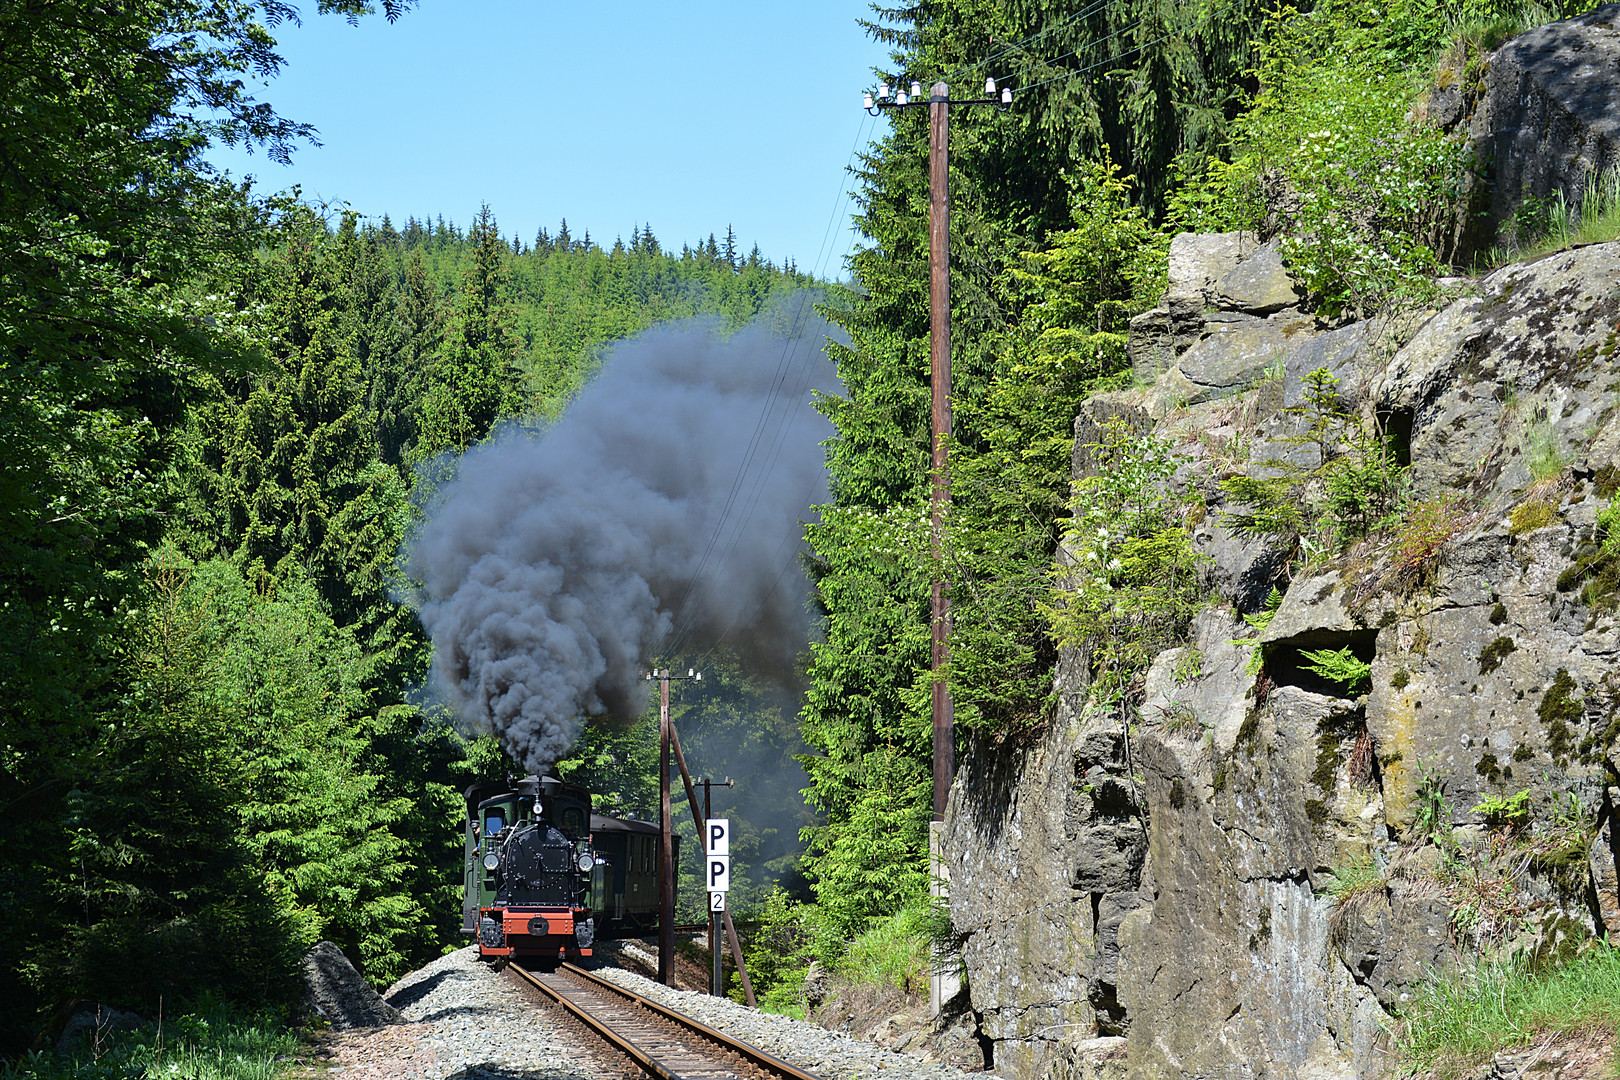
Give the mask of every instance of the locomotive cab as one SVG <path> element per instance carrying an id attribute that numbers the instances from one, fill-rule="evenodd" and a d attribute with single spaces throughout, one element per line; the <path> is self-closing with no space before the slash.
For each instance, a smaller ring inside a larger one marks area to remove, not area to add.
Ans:
<path id="1" fill-rule="evenodd" d="M 554 960 L 563 955 L 571 959 L 590 955 L 596 927 L 590 911 L 591 884 L 596 861 L 589 830 L 590 802 L 588 791 L 555 778 L 530 776 L 513 784 L 481 784 L 467 789 L 466 862 L 463 934 L 477 939 L 481 958 L 535 957 Z"/>

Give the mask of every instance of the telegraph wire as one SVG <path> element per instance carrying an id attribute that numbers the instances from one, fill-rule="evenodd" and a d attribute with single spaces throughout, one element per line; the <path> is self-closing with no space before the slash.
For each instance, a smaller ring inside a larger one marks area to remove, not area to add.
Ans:
<path id="1" fill-rule="evenodd" d="M 788 383 L 803 344 L 799 339 L 812 307 L 807 304 L 794 315 L 790 335 L 779 358 L 776 376 L 712 534 L 697 567 L 673 609 L 675 616 L 668 653 L 675 656 L 685 646 L 696 623 L 696 615 L 687 611 L 687 603 L 709 566 L 710 560 L 723 537 L 750 467 L 758 460 L 779 401 L 783 403 L 783 415 L 779 421 L 762 469 L 758 470 L 719 562 L 722 567 L 733 553 L 751 518 L 795 420 L 792 414 L 809 383 L 814 350 L 801 362 L 801 377 L 793 381 L 794 393 L 785 399 L 780 392 Z M 848 203 L 850 171 L 863 140 L 870 138 L 870 120 L 863 116 L 840 176 L 840 183 L 810 276 L 822 278 L 833 253 L 835 228 Z M 735 624 L 715 642 L 718 648 Z"/>
<path id="2" fill-rule="evenodd" d="M 1044 29 L 1016 41 L 1004 44 L 999 50 L 984 58 L 971 64 L 960 66 L 941 76 L 941 80 L 948 82 L 959 76 L 983 68 L 1052 34 L 1063 28 L 1097 13 L 1105 8 L 1113 0 L 1095 0 L 1089 6 Z"/>
<path id="3" fill-rule="evenodd" d="M 1110 0 L 1095 0 L 1087 7 L 1049 27 L 1006 45 L 982 60 L 955 69 L 940 77 L 945 82 L 987 66 L 1008 55 L 1104 9 Z M 1064 81 L 1115 63 L 1160 43 L 1185 34 L 1185 29 L 1178 29 L 1081 67 L 1017 87 L 1018 93 L 1025 93 Z M 1144 17 L 1132 21 L 1102 38 L 1088 42 L 1062 55 L 1049 59 L 1033 59 L 1005 78 L 1015 82 L 1033 70 L 1058 64 L 1065 60 L 1082 57 L 1140 27 L 1148 20 Z M 733 534 L 721 563 L 732 553 L 757 502 L 764 481 L 773 467 L 791 425 L 791 420 L 779 427 L 769 455 L 769 464 L 756 477 L 743 519 Z M 678 610 L 683 609 L 685 601 L 695 586 L 710 553 L 724 530 L 725 519 L 734 501 L 731 497 L 701 562 L 699 572 L 689 583 Z M 793 558 L 786 562 L 748 618 L 755 618 L 799 559 L 796 552 Z M 846 201 L 850 165 L 846 164 L 843 181 L 823 241 L 823 250 Z M 743 619 L 740 611 L 699 661 L 700 665 L 709 659 Z M 676 654 L 687 640 L 694 621 L 689 618 L 669 651 Z M 733 486 L 734 494 L 755 454 L 757 444 L 751 441 L 749 453 Z M 1210 13 L 1217 15 L 1236 9 L 1243 0 L 1232 0 L 1223 11 Z M 1184 12 L 1190 5 L 1190 0 L 1184 0 L 1170 10 L 1175 13 Z M 778 557 L 795 535 L 790 532 L 778 546 Z M 848 160 L 854 162 L 862 134 L 858 134 Z M 818 250 L 816 276 L 823 270 L 823 252 Z M 806 376 L 794 395 L 802 393 L 808 379 L 809 365 L 805 365 Z M 798 349 L 796 343 L 785 347 L 785 351 Z"/>

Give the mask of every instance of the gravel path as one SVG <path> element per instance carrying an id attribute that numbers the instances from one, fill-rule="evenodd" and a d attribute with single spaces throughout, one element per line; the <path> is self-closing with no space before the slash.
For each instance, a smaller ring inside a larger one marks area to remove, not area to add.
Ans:
<path id="1" fill-rule="evenodd" d="M 563 1027 L 535 1002 L 520 984 L 477 961 L 474 947 L 454 951 L 399 981 L 384 995 L 407 1023 L 334 1035 L 326 1046 L 334 1064 L 322 1074 L 341 1080 L 597 1080 L 623 1075 L 605 1052 L 594 1046 L 581 1047 L 574 1029 Z M 825 1030 L 816 1025 L 751 1010 L 729 1001 L 666 987 L 628 971 L 602 967 L 599 975 L 734 1035 L 827 1080 L 870 1080 L 878 1076 L 900 1080 L 985 1080 L 986 1076 L 921 1062 L 910 1056 Z"/>

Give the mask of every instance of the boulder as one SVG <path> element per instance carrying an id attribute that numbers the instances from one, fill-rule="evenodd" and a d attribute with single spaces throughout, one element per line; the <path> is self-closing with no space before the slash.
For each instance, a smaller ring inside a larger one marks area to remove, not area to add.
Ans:
<path id="1" fill-rule="evenodd" d="M 1268 536 L 1245 538 L 1220 523 L 1220 512 L 1210 512 L 1194 529 L 1191 537 L 1193 550 L 1207 559 L 1198 566 L 1199 581 L 1241 612 L 1252 615 L 1263 608 L 1273 586 L 1279 582 L 1286 563 L 1286 549 L 1275 538 Z"/>
<path id="2" fill-rule="evenodd" d="M 806 1000 L 812 1008 L 820 1005 L 827 997 L 830 991 L 831 983 L 829 974 L 820 961 L 813 961 L 809 966 L 804 977 L 803 990 Z"/>
<path id="3" fill-rule="evenodd" d="M 1303 298 L 1283 264 L 1279 240 L 1273 240 L 1246 256 L 1214 285 L 1215 303 L 1220 309 L 1258 315 L 1269 315 L 1296 304 Z"/>
<path id="4" fill-rule="evenodd" d="M 1243 258 L 1259 246 L 1254 233 L 1230 232 L 1215 234 L 1182 233 L 1172 239 L 1168 257 L 1168 285 L 1164 305 L 1173 313 L 1197 314 L 1214 305 L 1216 284 L 1237 268 Z"/>
<path id="5" fill-rule="evenodd" d="M 339 947 L 324 940 L 308 952 L 302 962 L 301 975 L 303 982 L 302 1002 L 305 1008 L 325 1020 L 336 1030 L 382 1026 L 402 1022 L 400 1012 L 381 998 L 359 974 Z"/>
<path id="6" fill-rule="evenodd" d="M 1289 353 L 1285 361 L 1283 403 L 1285 408 L 1297 408 L 1306 401 L 1307 378 L 1317 369 L 1324 369 L 1338 380 L 1334 386 L 1336 405 L 1346 411 L 1354 411 L 1359 404 L 1370 365 L 1368 353 L 1375 345 L 1383 328 L 1380 322 L 1363 321 L 1310 337 Z"/>
<path id="7" fill-rule="evenodd" d="M 1185 405 L 1212 400 L 1243 390 L 1263 379 L 1269 367 L 1281 367 L 1291 345 L 1280 322 L 1253 316 L 1237 315 L 1209 324 L 1209 334 L 1185 352 L 1167 376 L 1166 388 Z"/>
<path id="8" fill-rule="evenodd" d="M 1201 337 L 1205 323 L 1201 313 L 1174 313 L 1164 304 L 1131 318 L 1127 343 L 1127 352 L 1135 377 L 1149 383 L 1174 364 L 1175 360 Z"/>
<path id="9" fill-rule="evenodd" d="M 1532 479 L 1523 452 L 1529 435 L 1542 433 L 1563 459 L 1613 460 L 1620 451 L 1620 428 L 1608 403 L 1620 380 L 1614 362 L 1620 343 L 1620 244 L 1606 242 L 1499 269 L 1482 280 L 1478 295 L 1461 298 L 1427 321 L 1368 383 L 1378 414 L 1392 418 L 1393 426 L 1410 432 L 1411 479 L 1416 495 L 1425 499 L 1472 485 L 1476 491 L 1523 488 Z"/>
<path id="10" fill-rule="evenodd" d="M 98 1004 L 80 1008 L 70 1016 L 56 1044 L 57 1052 L 67 1054 L 82 1046 L 92 1048 L 115 1033 L 139 1029 L 147 1022 L 137 1014 L 108 1006 Z"/>
<path id="11" fill-rule="evenodd" d="M 1312 647 L 1339 644 L 1341 634 L 1358 630 L 1359 625 L 1345 606 L 1345 594 L 1337 572 L 1329 571 L 1295 581 L 1285 594 L 1282 603 L 1266 628 L 1259 636 L 1260 641 L 1267 644 L 1287 641 L 1292 644 Z"/>
<path id="12" fill-rule="evenodd" d="M 1578 211 L 1589 179 L 1620 164 L 1620 4 L 1608 4 L 1583 14 L 1527 31 L 1502 46 L 1490 59 L 1485 104 L 1487 119 L 1481 157 L 1494 162 L 1493 219 L 1506 222 L 1525 197 L 1545 199 L 1561 195 L 1568 206 Z"/>

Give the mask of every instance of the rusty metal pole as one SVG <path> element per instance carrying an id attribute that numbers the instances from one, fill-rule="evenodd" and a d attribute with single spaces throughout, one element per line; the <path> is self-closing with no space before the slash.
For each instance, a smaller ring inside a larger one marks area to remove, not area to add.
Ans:
<path id="1" fill-rule="evenodd" d="M 668 986 L 674 986 L 673 955 L 674 882 L 670 776 L 671 726 L 669 714 L 670 672 L 666 669 L 658 673 L 660 692 L 660 800 L 659 931 L 658 980 Z"/>
<path id="2" fill-rule="evenodd" d="M 932 586 L 932 691 L 934 820 L 943 821 L 949 789 L 954 779 L 954 706 L 945 674 L 949 660 L 949 602 L 943 578 L 943 526 L 950 500 L 947 441 L 953 430 L 951 399 L 948 150 L 949 87 L 942 81 L 931 86 L 929 107 L 930 157 L 929 166 L 930 188 L 929 219 L 930 253 L 930 343 L 932 458 L 931 527 L 935 574 Z"/>
<path id="3" fill-rule="evenodd" d="M 711 952 L 712 968 L 710 992 L 711 996 L 723 996 L 722 950 L 719 945 L 717 933 L 718 926 L 715 914 L 711 908 L 708 913 L 708 944 Z M 703 823 L 698 826 L 699 844 L 700 848 L 707 849 L 706 829 L 708 820 L 712 819 L 711 778 L 705 777 L 701 782 L 704 789 Z"/>
<path id="4" fill-rule="evenodd" d="M 743 988 L 746 1002 L 749 1007 L 757 1007 L 757 1001 L 751 983 L 730 911 L 729 906 L 723 914 L 723 923 L 733 954 L 737 972 Z M 671 723 L 670 732 L 677 765 L 680 771 L 694 822 L 700 838 L 704 829 L 692 781 L 686 763 L 677 732 Z"/>

